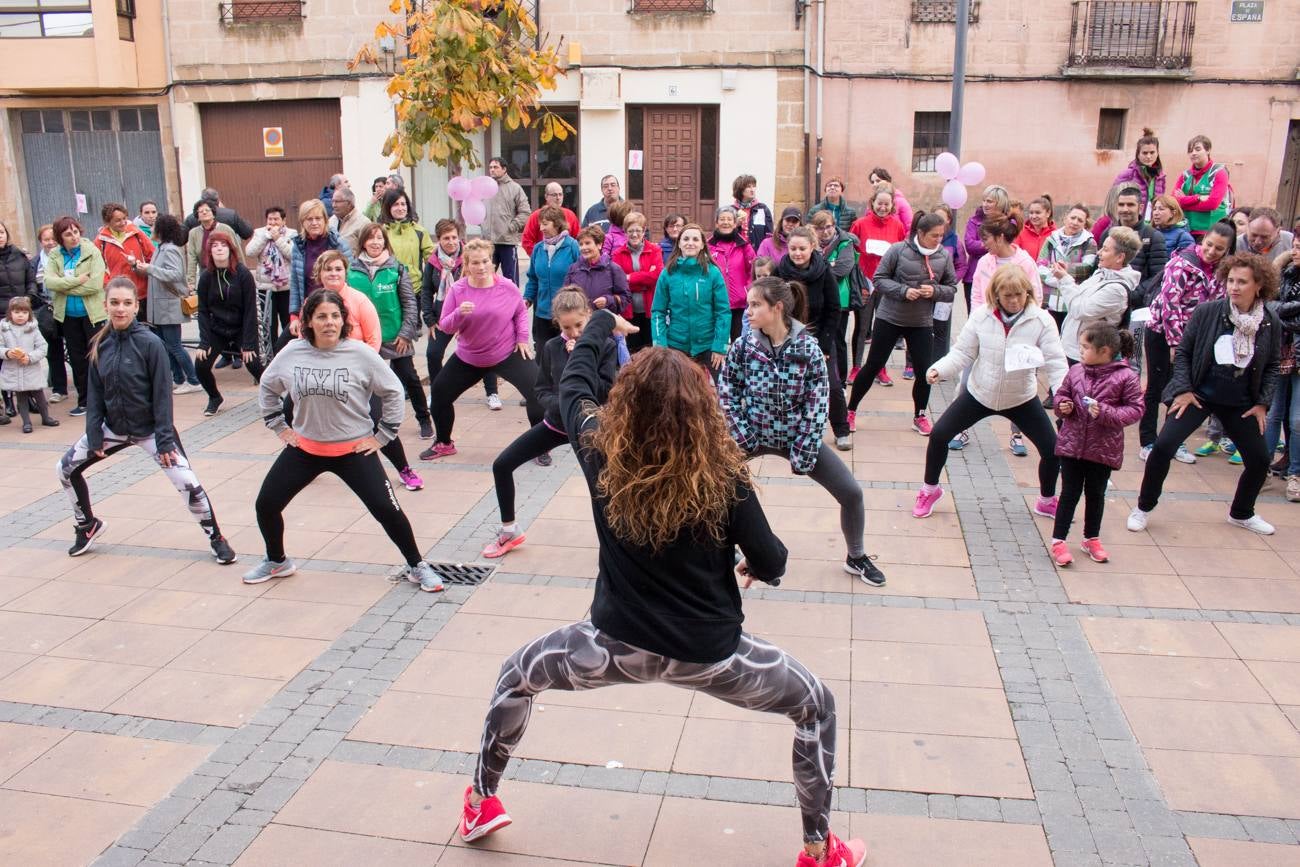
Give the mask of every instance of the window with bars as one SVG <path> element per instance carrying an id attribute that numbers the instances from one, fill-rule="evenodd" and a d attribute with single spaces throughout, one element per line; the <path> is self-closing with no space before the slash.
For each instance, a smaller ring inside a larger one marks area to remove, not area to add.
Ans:
<path id="1" fill-rule="evenodd" d="M 955 24 L 957 13 L 957 0 L 912 0 L 911 19 L 912 23 L 944 23 Z M 980 0 L 971 0 L 968 19 L 970 24 L 975 24 L 979 22 Z"/>
<path id="2" fill-rule="evenodd" d="M 714 10 L 713 0 L 630 0 L 628 13 L 668 13 L 691 14 L 711 14 Z"/>
<path id="3" fill-rule="evenodd" d="M 268 22 L 286 22 L 299 21 L 305 16 L 303 0 L 235 0 L 219 4 L 219 15 L 222 24 Z"/>
<path id="4" fill-rule="evenodd" d="M 1125 140 L 1127 109 L 1101 108 L 1099 112 L 1096 149 L 1101 150 L 1123 150 Z"/>
<path id="5" fill-rule="evenodd" d="M 0 2 L 0 38 L 30 38 L 85 37 L 94 35 L 90 3 L 73 0 L 11 0 L 8 2 Z"/>
<path id="6" fill-rule="evenodd" d="M 950 131 L 951 113 L 947 111 L 937 112 L 914 112 L 912 172 L 935 172 L 935 157 L 947 150 L 950 140 Z"/>

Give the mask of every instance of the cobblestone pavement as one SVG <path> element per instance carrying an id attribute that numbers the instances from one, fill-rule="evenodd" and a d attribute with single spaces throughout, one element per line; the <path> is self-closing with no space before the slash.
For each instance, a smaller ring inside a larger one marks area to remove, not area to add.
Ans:
<path id="1" fill-rule="evenodd" d="M 542 695 L 502 793 L 516 824 L 473 848 L 452 834 L 499 661 L 523 641 L 586 613 L 597 560 L 586 491 L 566 448 L 549 470 L 529 465 L 516 475 L 528 543 L 509 555 L 486 583 L 432 595 L 387 582 L 398 556 L 358 503 L 333 479 L 322 479 L 287 512 L 289 550 L 302 569 L 294 578 L 250 588 L 237 581 L 241 566 L 219 567 L 163 477 L 143 456 L 120 455 L 88 476 L 108 534 L 92 555 L 70 559 L 68 504 L 53 482 L 53 465 L 79 425 L 26 435 L 0 430 L 0 864 L 599 864 L 788 863 L 798 844 L 788 722 L 661 686 Z M 1117 473 L 1103 533 L 1113 561 L 1056 570 L 1045 553 L 1046 520 L 1032 517 L 1033 461 L 1009 457 L 1005 423 L 982 423 L 966 451 L 951 453 L 941 506 L 927 522 L 908 515 L 925 443 L 908 429 L 905 391 L 874 389 L 860 414 L 852 465 L 868 500 L 868 545 L 890 578 L 875 591 L 845 576 L 834 501 L 772 457 L 755 461 L 765 507 L 793 557 L 782 588 L 747 591 L 747 627 L 787 647 L 832 685 L 841 711 L 834 829 L 868 840 L 871 865 L 1300 865 L 1300 576 L 1291 566 L 1300 547 L 1300 513 L 1270 488 L 1260 502 L 1279 535 L 1258 538 L 1223 522 L 1235 471 L 1220 458 L 1174 468 L 1167 498 L 1141 535 L 1122 529 L 1141 464 Z M 425 466 L 425 491 L 399 494 L 432 560 L 472 563 L 497 526 L 489 462 L 526 424 L 514 403 L 494 414 L 469 397 L 458 408 L 459 456 Z M 224 371 L 228 411 L 203 420 L 201 394 L 177 399 L 183 440 L 244 565 L 259 555 L 252 501 L 278 444 L 257 422 L 247 377 Z"/>

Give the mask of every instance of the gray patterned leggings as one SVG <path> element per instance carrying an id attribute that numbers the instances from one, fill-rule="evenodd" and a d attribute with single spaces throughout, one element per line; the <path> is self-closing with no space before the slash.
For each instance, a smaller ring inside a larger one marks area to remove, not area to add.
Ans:
<path id="1" fill-rule="evenodd" d="M 485 721 L 474 782 L 475 791 L 484 796 L 493 796 L 511 755 L 527 726 L 534 696 L 547 689 L 584 690 L 608 685 L 659 682 L 700 691 L 739 707 L 787 715 L 796 725 L 793 753 L 794 784 L 801 809 L 805 842 L 819 842 L 827 839 L 835 758 L 836 718 L 834 697 L 818 678 L 781 648 L 743 632 L 736 652 L 731 657 L 712 664 L 681 662 L 632 646 L 601 632 L 588 620 L 561 627 L 521 647 L 503 664 Z"/>

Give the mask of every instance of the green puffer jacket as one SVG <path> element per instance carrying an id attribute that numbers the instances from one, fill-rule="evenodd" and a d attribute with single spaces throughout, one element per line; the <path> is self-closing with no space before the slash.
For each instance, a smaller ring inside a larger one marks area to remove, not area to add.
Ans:
<path id="1" fill-rule="evenodd" d="M 374 305 L 380 321 L 382 345 L 380 351 L 381 357 L 388 359 L 413 354 L 412 344 L 419 338 L 417 299 L 411 287 L 410 272 L 391 255 L 385 253 L 383 260 L 373 263 L 364 261 L 359 255 L 351 260 L 347 277 L 348 285 L 368 297 Z M 405 339 L 408 345 L 405 353 L 399 353 L 394 343 L 398 337 Z"/>
<path id="2" fill-rule="evenodd" d="M 664 270 L 657 282 L 651 313 L 652 338 L 654 345 L 671 347 L 695 356 L 705 352 L 725 354 L 730 333 L 730 305 L 724 277 L 718 267 L 710 263 L 705 270 L 696 259 L 680 259 Z"/>

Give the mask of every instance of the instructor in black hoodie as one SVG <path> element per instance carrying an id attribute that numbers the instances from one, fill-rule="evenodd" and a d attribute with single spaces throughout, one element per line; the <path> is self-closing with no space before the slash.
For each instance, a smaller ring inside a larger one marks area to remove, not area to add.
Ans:
<path id="1" fill-rule="evenodd" d="M 756 578 L 776 585 L 785 569 L 787 550 L 771 531 L 751 484 L 744 454 L 731 438 L 708 375 L 685 354 L 658 345 L 642 350 L 622 369 L 603 408 L 597 405 L 603 388 L 599 359 L 612 334 L 637 330 L 608 311 L 596 311 L 573 350 L 560 380 L 560 403 L 565 428 L 589 486 L 599 547 L 599 567 L 590 619 L 559 628 L 519 648 L 503 665 L 488 709 L 474 781 L 466 790 L 460 832 L 465 841 L 476 840 L 511 823 L 495 791 L 512 752 L 523 736 L 534 696 L 547 689 L 580 690 L 615 684 L 660 682 L 703 692 L 740 707 L 786 714 L 799 728 L 794 744 L 794 780 L 803 820 L 802 864 L 860 864 L 863 847 L 859 841 L 840 842 L 828 829 L 835 756 L 835 701 L 825 684 L 782 649 L 745 633 L 732 552 L 738 545 L 744 557 L 735 570 L 745 588 Z"/>
<path id="2" fill-rule="evenodd" d="M 841 309 L 838 283 L 826 260 L 820 252 L 814 229 L 809 226 L 800 226 L 789 233 L 786 253 L 776 265 L 775 275 L 787 281 L 797 281 L 805 287 L 809 311 L 806 326 L 814 335 L 826 358 L 829 377 L 829 419 L 834 435 L 837 449 L 844 451 L 852 448 L 846 401 L 836 347 Z"/>

